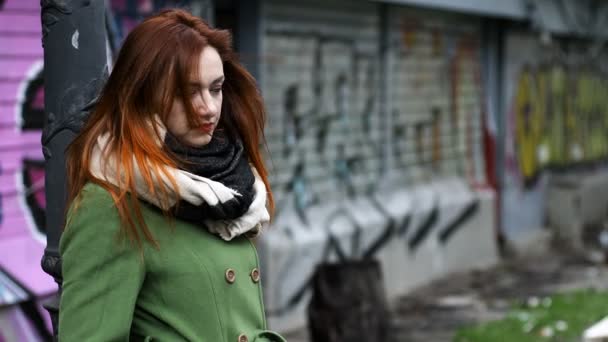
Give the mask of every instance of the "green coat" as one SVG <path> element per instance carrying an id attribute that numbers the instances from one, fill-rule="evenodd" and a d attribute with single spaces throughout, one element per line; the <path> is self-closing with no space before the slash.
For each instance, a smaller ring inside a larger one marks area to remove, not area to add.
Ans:
<path id="1" fill-rule="evenodd" d="M 172 227 L 159 212 L 145 205 L 141 206 L 146 223 L 160 245 L 160 250 L 144 243 L 143 254 L 125 239 L 119 239 L 119 219 L 117 210 L 109 193 L 98 185 L 87 184 L 82 191 L 81 203 L 78 210 L 68 215 L 68 226 L 62 235 L 60 246 L 62 261 L 63 286 L 59 316 L 59 340 L 63 342 L 78 341 L 141 341 L 266 342 L 285 341 L 277 334 L 267 330 L 260 282 L 256 274 L 259 264 L 255 248 L 249 238 L 239 237 L 227 242 L 196 226 L 175 219 Z"/>

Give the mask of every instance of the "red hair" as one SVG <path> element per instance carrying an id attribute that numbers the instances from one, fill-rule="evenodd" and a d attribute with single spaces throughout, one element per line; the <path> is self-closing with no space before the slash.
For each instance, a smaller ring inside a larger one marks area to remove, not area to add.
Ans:
<path id="1" fill-rule="evenodd" d="M 97 104 L 82 130 L 67 149 L 68 205 L 77 204 L 78 195 L 87 182 L 99 184 L 111 194 L 119 213 L 124 233 L 141 247 L 143 238 L 156 245 L 152 235 L 144 221 L 138 201 L 128 201 L 128 193 L 137 194 L 134 179 L 134 171 L 137 167 L 151 193 L 166 199 L 171 189 L 156 185 L 154 181 L 167 176 L 174 187 L 178 187 L 164 167 L 177 167 L 178 163 L 158 142 L 159 131 L 151 132 L 150 125 L 157 113 L 165 127 L 174 99 L 180 95 L 183 99 L 189 123 L 195 127 L 198 121 L 187 91 L 190 76 L 197 73 L 199 57 L 205 47 L 210 46 L 216 49 L 223 63 L 225 79 L 223 86 L 223 101 L 219 126 L 229 134 L 240 136 L 249 160 L 257 169 L 267 188 L 269 209 L 273 211 L 274 203 L 268 180 L 268 174 L 259 147 L 264 141 L 265 112 L 262 98 L 253 77 L 240 63 L 232 48 L 232 38 L 229 31 L 213 29 L 202 20 L 182 10 L 171 9 L 148 18 L 132 30 L 125 40 L 108 80 L 102 90 Z M 93 176 L 90 169 L 91 153 L 101 134 L 109 134 L 109 141 L 103 156 L 111 155 L 116 160 L 114 174 L 120 175 L 117 186 Z"/>

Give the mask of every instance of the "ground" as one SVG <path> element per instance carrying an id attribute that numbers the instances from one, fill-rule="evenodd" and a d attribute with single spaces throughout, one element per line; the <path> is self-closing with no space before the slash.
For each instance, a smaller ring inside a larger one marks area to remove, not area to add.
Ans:
<path id="1" fill-rule="evenodd" d="M 541 255 L 507 259 L 497 266 L 489 269 L 449 275 L 396 300 L 392 301 L 392 338 L 390 342 L 402 341 L 411 342 L 433 342 L 452 341 L 455 333 L 462 326 L 503 318 L 512 304 L 517 301 L 525 302 L 538 299 L 540 301 L 548 295 L 571 290 L 588 288 L 608 289 L 608 266 L 591 263 L 581 256 L 556 252 L 551 252 Z M 306 330 L 302 330 L 286 335 L 288 342 L 309 342 Z"/>

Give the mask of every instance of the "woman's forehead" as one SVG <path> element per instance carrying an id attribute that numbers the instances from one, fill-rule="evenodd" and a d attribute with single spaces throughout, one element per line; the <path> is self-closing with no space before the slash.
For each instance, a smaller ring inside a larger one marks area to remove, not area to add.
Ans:
<path id="1" fill-rule="evenodd" d="M 198 71 L 198 75 L 193 75 L 195 79 L 193 80 L 204 85 L 208 85 L 223 80 L 224 73 L 223 72 L 223 64 L 220 56 L 216 49 L 210 46 L 206 46 L 203 50 L 200 55 L 199 60 Z"/>

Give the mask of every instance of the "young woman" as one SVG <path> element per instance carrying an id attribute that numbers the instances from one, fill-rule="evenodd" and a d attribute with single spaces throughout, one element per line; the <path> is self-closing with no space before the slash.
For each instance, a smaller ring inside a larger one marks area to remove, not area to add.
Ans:
<path id="1" fill-rule="evenodd" d="M 199 19 L 181 10 L 167 10 L 146 20 L 134 29 L 126 39 L 111 74 L 87 123 L 68 149 L 69 210 L 60 246 L 63 280 L 58 332 L 60 341 L 111 341 L 134 340 L 234 342 L 285 341 L 277 334 L 267 330 L 260 285 L 260 273 L 255 248 L 250 240 L 268 221 L 273 202 L 259 146 L 263 139 L 264 107 L 253 78 L 238 62 L 231 48 L 231 37 L 228 31 L 212 29 Z"/>

